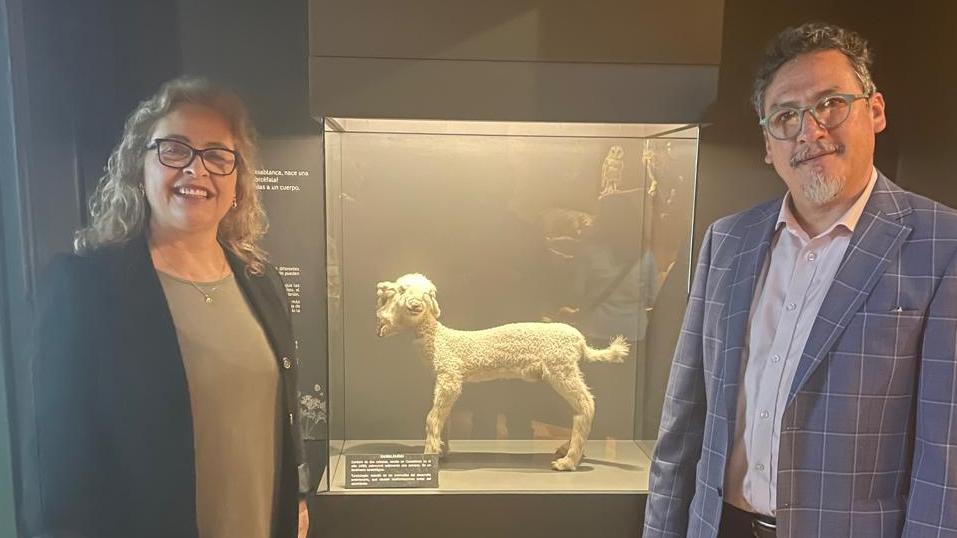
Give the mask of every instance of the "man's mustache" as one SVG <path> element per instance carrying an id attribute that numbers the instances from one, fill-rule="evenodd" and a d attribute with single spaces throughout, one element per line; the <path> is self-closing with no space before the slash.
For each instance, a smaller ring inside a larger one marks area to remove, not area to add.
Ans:
<path id="1" fill-rule="evenodd" d="M 844 145 L 825 142 L 821 142 L 813 146 L 806 146 L 795 153 L 790 159 L 789 163 L 792 168 L 799 166 L 802 162 L 827 154 L 835 153 L 842 154 L 845 149 Z"/>

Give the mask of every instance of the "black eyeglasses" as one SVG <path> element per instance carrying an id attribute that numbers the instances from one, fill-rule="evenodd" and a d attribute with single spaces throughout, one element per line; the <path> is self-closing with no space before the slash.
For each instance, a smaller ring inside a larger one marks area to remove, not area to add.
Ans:
<path id="1" fill-rule="evenodd" d="M 801 107 L 782 107 L 778 108 L 760 120 L 759 124 L 765 128 L 772 137 L 781 140 L 789 140 L 795 138 L 800 132 L 804 122 L 804 116 L 806 112 L 811 114 L 812 118 L 824 129 L 833 129 L 839 126 L 849 117 L 851 106 L 857 99 L 868 99 L 872 94 L 831 94 L 822 98 L 812 105 Z"/>
<path id="2" fill-rule="evenodd" d="M 209 173 L 215 175 L 229 175 L 235 170 L 239 155 L 237 151 L 217 147 L 202 149 L 197 149 L 179 140 L 164 138 L 158 138 L 145 148 L 149 150 L 156 149 L 159 162 L 166 166 L 177 169 L 183 169 L 189 166 L 198 155 Z"/>

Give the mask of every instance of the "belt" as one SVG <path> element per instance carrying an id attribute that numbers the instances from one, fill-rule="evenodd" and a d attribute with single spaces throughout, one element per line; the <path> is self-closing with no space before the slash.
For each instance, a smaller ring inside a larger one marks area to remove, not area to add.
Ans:
<path id="1" fill-rule="evenodd" d="M 744 537 L 763 538 L 776 538 L 776 519 L 770 516 L 745 511 L 724 502 L 718 538 L 740 538 Z"/>

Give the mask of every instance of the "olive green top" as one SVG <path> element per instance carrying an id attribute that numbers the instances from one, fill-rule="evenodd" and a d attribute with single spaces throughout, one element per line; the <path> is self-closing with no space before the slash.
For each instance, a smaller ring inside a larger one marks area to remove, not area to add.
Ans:
<path id="1" fill-rule="evenodd" d="M 186 372 L 193 416 L 196 475 L 197 517 L 200 538 L 268 538 L 271 534 L 276 500 L 281 434 L 279 418 L 280 400 L 278 365 L 266 337 L 232 274 L 218 282 L 194 283 L 159 271 L 159 276 L 171 311 Z"/>

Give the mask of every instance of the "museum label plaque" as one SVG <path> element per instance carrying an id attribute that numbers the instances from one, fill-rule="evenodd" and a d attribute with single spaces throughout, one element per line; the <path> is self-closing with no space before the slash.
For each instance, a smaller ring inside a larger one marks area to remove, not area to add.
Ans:
<path id="1" fill-rule="evenodd" d="M 438 456 L 434 454 L 346 454 L 346 489 L 381 488 L 438 488 Z"/>

